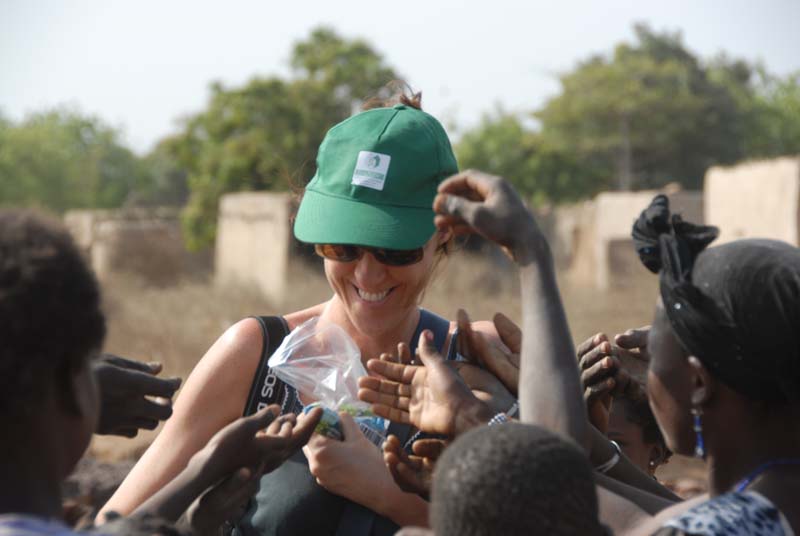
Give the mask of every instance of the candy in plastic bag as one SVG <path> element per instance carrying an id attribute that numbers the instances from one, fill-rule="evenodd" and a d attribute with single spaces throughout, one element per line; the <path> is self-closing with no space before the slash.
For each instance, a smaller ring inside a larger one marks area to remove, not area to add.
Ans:
<path id="1" fill-rule="evenodd" d="M 351 414 L 369 439 L 379 445 L 385 438 L 385 421 L 372 413 L 369 405 L 357 399 L 359 377 L 366 375 L 361 359 L 360 351 L 356 344 L 342 328 L 332 323 L 319 325 L 319 317 L 314 317 L 296 328 L 284 338 L 283 342 L 269 359 L 268 365 L 278 378 L 297 390 L 307 410 L 319 406 L 325 411 L 316 431 L 331 438 L 342 439 L 342 432 L 337 411 L 346 411 Z"/>

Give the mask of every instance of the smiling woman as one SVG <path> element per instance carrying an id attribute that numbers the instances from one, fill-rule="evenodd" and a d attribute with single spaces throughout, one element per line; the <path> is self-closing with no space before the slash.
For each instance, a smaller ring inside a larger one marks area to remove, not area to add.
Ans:
<path id="1" fill-rule="evenodd" d="M 324 260 L 325 272 L 334 296 L 328 301 L 285 316 L 282 324 L 290 330 L 316 316 L 320 325 L 332 322 L 343 328 L 358 345 L 363 361 L 396 351 L 399 342 L 407 343 L 413 352 L 422 330 L 430 329 L 440 350 L 449 354 L 452 323 L 417 306 L 440 258 L 445 255 L 452 234 L 434 228 L 432 204 L 440 182 L 459 170 L 448 138 L 440 122 L 419 108 L 419 94 L 366 110 L 331 128 L 318 150 L 317 172 L 306 189 L 295 220 L 294 233 L 299 240 L 311 244 Z M 393 534 L 401 524 L 426 525 L 428 504 L 416 495 L 405 493 L 397 486 L 383 463 L 382 452 L 357 432 L 354 422 L 343 416 L 344 441 L 340 442 L 315 436 L 302 454 L 263 478 L 256 500 L 237 527 L 241 534 Z M 267 339 L 258 319 L 248 318 L 229 328 L 204 356 L 190 376 L 175 405 L 173 416 L 103 511 L 130 512 L 185 466 L 189 458 L 218 430 L 241 415 L 249 399 L 253 379 L 276 341 Z M 291 388 L 277 389 L 268 374 L 263 384 L 271 391 L 282 391 L 284 411 L 300 412 L 304 406 Z M 402 438 L 413 432 L 404 425 L 390 424 L 387 431 Z M 496 338 L 493 324 L 479 321 L 472 327 Z"/>

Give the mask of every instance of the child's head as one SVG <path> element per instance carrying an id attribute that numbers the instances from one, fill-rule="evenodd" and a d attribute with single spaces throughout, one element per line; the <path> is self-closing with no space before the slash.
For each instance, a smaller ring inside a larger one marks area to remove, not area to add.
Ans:
<path id="1" fill-rule="evenodd" d="M 515 423 L 475 429 L 461 437 L 447 449 L 437 463 L 433 485 L 431 519 L 433 531 L 438 536 L 464 535 L 567 534 L 600 534 L 604 532 L 598 520 L 598 507 L 592 469 L 584 453 L 575 445 L 540 427 Z"/>
<path id="2" fill-rule="evenodd" d="M 5 445 L 2 450 L 23 449 L 30 445 L 53 450 L 57 465 L 54 470 L 67 474 L 85 449 L 96 424 L 98 409 L 98 396 L 89 365 L 91 356 L 100 349 L 105 335 L 105 321 L 100 309 L 100 295 L 96 281 L 67 232 L 59 222 L 27 211 L 0 210 L 0 350 L 0 417 L 4 428 L 13 430 L 16 445 Z M 48 437 L 57 438 L 52 445 L 40 445 Z M 30 456 L 40 455 L 41 451 L 32 450 Z"/>

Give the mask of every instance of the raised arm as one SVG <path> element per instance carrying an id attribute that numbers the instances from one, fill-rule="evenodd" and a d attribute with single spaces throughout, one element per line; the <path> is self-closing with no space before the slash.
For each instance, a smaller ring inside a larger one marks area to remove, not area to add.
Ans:
<path id="1" fill-rule="evenodd" d="M 592 459 L 600 457 L 603 462 L 611 459 L 614 451 L 607 439 L 589 425 L 572 341 L 557 285 L 551 253 L 545 239 L 530 212 L 525 208 L 511 185 L 502 179 L 474 171 L 465 171 L 441 183 L 434 205 L 437 227 L 451 228 L 458 233 L 478 233 L 500 245 L 520 267 L 523 325 L 519 395 L 522 421 L 545 427 L 570 438 L 582 445 Z M 651 513 L 675 497 L 641 471 L 635 471 L 624 457 L 607 475 L 627 484 L 625 497 L 643 507 L 643 511 Z M 656 494 L 668 501 L 652 500 L 651 494 Z M 616 495 L 621 489 L 610 490 Z"/>
<path id="2" fill-rule="evenodd" d="M 192 456 L 205 446 L 215 433 L 241 416 L 248 392 L 259 360 L 262 347 L 262 339 L 259 325 L 255 319 L 244 319 L 228 329 L 213 345 L 195 367 L 178 396 L 173 410 L 173 414 L 155 440 L 98 515 L 98 521 L 103 522 L 105 512 L 114 511 L 126 516 L 174 478 L 185 468 Z"/>
<path id="3" fill-rule="evenodd" d="M 525 207 L 511 185 L 503 179 L 475 171 L 465 171 L 443 182 L 434 203 L 437 227 L 451 228 L 458 233 L 475 232 L 500 245 L 519 266 L 521 285 L 523 324 L 519 394 L 522 421 L 540 425 L 570 438 L 589 448 L 588 422 L 583 401 L 573 345 L 556 281 L 553 260 L 549 247 L 533 216 Z"/>

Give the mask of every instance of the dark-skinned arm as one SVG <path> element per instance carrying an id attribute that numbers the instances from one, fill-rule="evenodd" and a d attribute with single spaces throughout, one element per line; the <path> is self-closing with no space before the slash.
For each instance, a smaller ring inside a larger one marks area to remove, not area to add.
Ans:
<path id="1" fill-rule="evenodd" d="M 251 475 L 255 477 L 273 470 L 302 447 L 308 440 L 321 416 L 321 410 L 317 409 L 297 419 L 292 415 L 277 416 L 281 408 L 274 405 L 263 409 L 254 415 L 238 419 L 221 430 L 210 440 L 207 446 L 193 456 L 184 470 L 160 490 L 137 508 L 132 514 L 150 513 L 174 523 L 191 506 L 193 502 L 211 487 L 215 486 L 238 471 L 245 470 L 247 478 L 240 478 L 242 485 L 246 485 Z"/>
<path id="2" fill-rule="evenodd" d="M 518 265 L 520 270 L 523 322 L 523 336 L 521 349 L 519 397 L 523 422 L 538 424 L 573 440 L 587 449 L 591 447 L 587 419 L 571 336 L 556 281 L 554 265 L 550 249 L 538 225 L 510 184 L 502 179 L 475 171 L 465 171 L 444 181 L 434 202 L 437 227 L 462 232 L 475 232 L 500 245 Z"/>
<path id="3" fill-rule="evenodd" d="M 522 421 L 542 426 L 571 439 L 583 446 L 590 457 L 604 456 L 604 462 L 614 455 L 608 440 L 596 438 L 588 421 L 572 340 L 557 285 L 552 257 L 548 246 L 532 215 L 526 209 L 509 183 L 500 178 L 473 171 L 466 171 L 443 182 L 434 204 L 437 228 L 451 228 L 457 233 L 475 232 L 500 245 L 519 266 L 523 317 L 523 337 L 520 362 L 520 383 L 519 390 Z M 628 464 L 624 464 L 609 475 L 630 478 L 633 487 L 644 487 L 665 498 L 660 486 L 648 477 L 645 482 L 640 473 L 626 474 Z M 630 493 L 626 496 L 638 505 L 642 501 L 641 510 L 650 513 L 667 505 L 653 500 L 650 492 Z"/>

